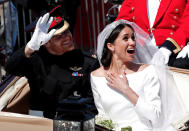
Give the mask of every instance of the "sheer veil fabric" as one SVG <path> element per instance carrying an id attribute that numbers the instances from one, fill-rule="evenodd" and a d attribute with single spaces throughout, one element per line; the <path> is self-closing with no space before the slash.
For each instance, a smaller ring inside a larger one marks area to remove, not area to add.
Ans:
<path id="1" fill-rule="evenodd" d="M 173 127 L 170 124 L 180 119 L 185 116 L 187 112 L 181 99 L 175 83 L 173 77 L 168 69 L 167 65 L 164 64 L 164 59 L 163 55 L 159 52 L 157 47 L 153 46 L 150 42 L 151 39 L 150 36 L 134 23 L 126 20 L 118 20 L 120 21 L 115 21 L 105 27 L 103 31 L 99 34 L 98 39 L 97 52 L 97 56 L 100 63 L 100 61 L 105 41 L 109 36 L 115 27 L 122 23 L 125 24 L 129 24 L 134 28 L 135 32 L 136 40 L 136 44 L 135 57 L 134 62 L 136 63 L 153 64 L 156 69 L 157 74 L 159 78 L 159 81 L 161 86 L 160 91 L 160 95 L 162 103 L 162 112 L 158 122 L 153 125 L 153 131 L 174 131 Z"/>

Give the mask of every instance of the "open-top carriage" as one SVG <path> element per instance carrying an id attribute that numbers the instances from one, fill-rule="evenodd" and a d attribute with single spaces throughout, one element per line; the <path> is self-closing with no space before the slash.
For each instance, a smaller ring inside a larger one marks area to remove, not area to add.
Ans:
<path id="1" fill-rule="evenodd" d="M 1 85 L 0 107 L 2 111 L 6 111 L 4 112 L 0 112 L 0 130 L 15 130 L 13 131 L 20 130 L 50 130 L 56 130 L 55 127 L 57 127 L 57 123 L 53 120 L 40 117 L 34 117 L 30 115 L 22 115 L 25 114 L 29 114 L 28 99 L 29 90 L 29 86 L 26 79 L 23 77 L 18 77 L 12 76 L 7 78 Z M 78 45 L 78 46 L 83 47 L 82 43 L 88 45 L 88 49 L 89 48 L 95 51 L 96 51 L 96 37 L 100 30 L 104 25 L 105 27 L 105 22 L 104 15 L 101 14 L 97 8 L 93 9 L 91 5 L 95 1 L 91 0 L 90 2 L 86 0 L 85 5 L 87 10 L 90 6 L 92 16 L 91 18 L 94 24 L 90 24 L 90 19 L 88 19 L 86 25 L 88 25 L 88 31 L 89 31 L 88 35 L 89 40 L 87 40 L 90 44 L 86 44 L 86 36 L 84 40 L 83 38 L 82 40 L 83 36 L 78 36 L 82 39 L 78 39 L 81 41 L 77 41 Z M 169 68 L 172 73 L 177 85 L 178 89 L 178 94 L 180 94 L 186 109 L 189 110 L 188 95 L 189 87 L 188 89 L 189 83 L 189 72 L 188 70 L 170 67 L 171 68 Z M 96 130 L 109 130 L 98 125 L 96 125 Z M 186 125 L 187 127 L 187 117 L 185 120 L 184 117 L 182 122 L 181 120 L 181 124 L 182 124 L 186 123 L 185 127 Z M 94 18 L 95 11 L 97 11 L 97 19 Z M 83 29 L 82 24 L 80 23 L 80 27 L 78 26 L 77 28 Z M 96 4 L 100 4 L 97 1 Z M 75 37 L 78 37 L 77 33 Z M 87 15 L 86 16 L 88 17 L 88 13 L 86 13 Z M 103 24 L 103 26 L 99 25 Z M 97 28 L 97 30 L 93 30 Z M 82 18 L 80 21 L 81 22 Z M 10 113 L 13 112 L 15 113 Z M 80 124 L 79 122 L 78 125 Z M 180 125 L 183 126 L 185 125 Z"/>
<path id="2" fill-rule="evenodd" d="M 10 76 L 1 83 L 0 88 L 1 92 L 0 97 L 0 108 L 2 112 L 0 112 L 0 130 L 12 130 L 16 131 L 25 130 L 32 130 L 30 131 L 36 130 L 43 131 L 61 130 L 56 127 L 60 127 L 60 125 L 57 125 L 57 121 L 53 121 L 53 120 L 42 117 L 40 117 L 40 115 L 35 112 L 35 114 L 30 114 L 29 116 L 29 101 L 28 97 L 30 89 L 26 78 L 24 77 Z M 188 96 L 189 88 L 189 70 L 172 67 L 168 67 L 171 72 L 176 83 L 178 91 L 178 95 L 180 95 L 184 104 L 184 106 L 188 112 L 189 110 L 189 100 Z M 177 123 L 175 123 L 175 127 L 179 128 L 179 126 L 183 128 L 180 129 L 186 129 L 188 125 L 184 123 L 187 123 L 189 119 L 189 115 L 180 120 L 179 119 Z M 109 130 L 112 128 L 110 124 L 108 128 L 107 126 L 106 122 L 103 126 L 103 121 L 108 122 L 106 121 L 108 120 L 104 119 L 100 123 L 96 121 L 95 131 L 96 130 Z M 79 124 L 82 124 L 78 122 L 78 127 L 80 127 Z M 31 116 L 33 115 L 39 115 L 37 116 Z M 93 120 L 92 123 L 94 122 Z"/>

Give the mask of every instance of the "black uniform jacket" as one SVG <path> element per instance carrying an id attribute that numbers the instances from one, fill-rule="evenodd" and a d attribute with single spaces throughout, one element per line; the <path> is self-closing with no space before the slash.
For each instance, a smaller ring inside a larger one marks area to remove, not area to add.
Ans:
<path id="1" fill-rule="evenodd" d="M 7 60 L 6 65 L 6 71 L 10 74 L 21 76 L 26 76 L 28 80 L 31 90 L 31 109 L 44 110 L 42 111 L 49 110 L 55 110 L 57 107 L 57 103 L 68 97 L 73 96 L 80 96 L 83 98 L 87 97 L 92 98 L 92 95 L 90 83 L 90 72 L 99 67 L 98 61 L 94 58 L 80 50 L 75 49 L 60 56 L 51 55 L 47 51 L 45 47 L 41 47 L 40 50 L 35 52 L 30 58 L 26 58 L 24 51 L 24 47 L 18 50 Z"/>

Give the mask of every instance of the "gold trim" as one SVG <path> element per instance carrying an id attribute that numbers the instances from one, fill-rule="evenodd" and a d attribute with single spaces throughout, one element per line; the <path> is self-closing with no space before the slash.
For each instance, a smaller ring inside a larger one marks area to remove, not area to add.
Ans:
<path id="1" fill-rule="evenodd" d="M 69 25 L 67 21 L 65 20 L 64 19 L 64 23 L 63 28 L 62 26 L 59 30 L 58 28 L 53 35 L 54 36 L 59 34 L 63 32 L 69 28 Z"/>
<path id="2" fill-rule="evenodd" d="M 171 38 L 168 38 L 166 39 L 173 43 L 173 45 L 177 48 L 172 51 L 175 53 L 175 54 L 179 52 L 180 50 L 181 52 L 181 48 L 180 47 L 175 40 Z"/>

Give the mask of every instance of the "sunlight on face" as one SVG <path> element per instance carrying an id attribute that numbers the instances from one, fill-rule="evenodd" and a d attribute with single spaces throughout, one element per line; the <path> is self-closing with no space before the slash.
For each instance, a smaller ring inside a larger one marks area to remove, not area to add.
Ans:
<path id="1" fill-rule="evenodd" d="M 124 62 L 131 61 L 133 61 L 135 53 L 136 44 L 135 37 L 133 30 L 129 27 L 126 26 L 120 33 L 116 39 L 113 44 L 114 44 L 114 50 L 113 55 L 115 56 L 119 59 Z"/>

